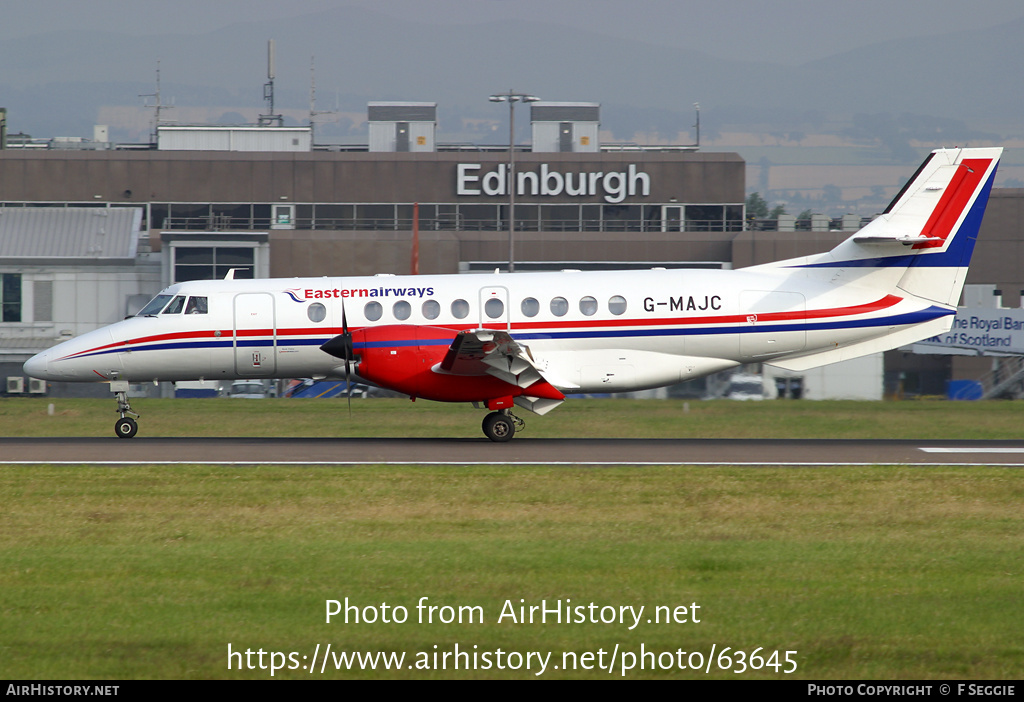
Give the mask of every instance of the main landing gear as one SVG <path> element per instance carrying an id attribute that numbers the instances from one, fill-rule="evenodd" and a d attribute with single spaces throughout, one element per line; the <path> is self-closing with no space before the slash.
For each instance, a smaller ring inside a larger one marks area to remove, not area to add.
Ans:
<path id="1" fill-rule="evenodd" d="M 491 440 L 497 442 L 506 442 L 512 439 L 517 430 L 521 431 L 525 426 L 525 422 L 507 409 L 504 409 L 487 414 L 482 423 L 483 433 Z"/>
<path id="2" fill-rule="evenodd" d="M 128 390 L 128 381 L 111 381 L 111 391 L 115 393 L 118 405 L 116 412 L 120 413 L 120 417 L 115 424 L 115 434 L 120 438 L 126 439 L 134 437 L 139 429 L 136 420 L 128 415 L 138 418 L 140 415 L 131 409 L 127 394 Z"/>

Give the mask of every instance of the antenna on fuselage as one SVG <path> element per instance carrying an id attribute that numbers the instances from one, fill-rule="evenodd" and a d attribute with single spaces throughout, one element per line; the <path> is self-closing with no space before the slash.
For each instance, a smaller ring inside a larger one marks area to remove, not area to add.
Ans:
<path id="1" fill-rule="evenodd" d="M 226 274 L 223 280 L 235 280 L 235 271 L 246 270 L 249 268 L 245 267 L 239 267 L 237 268 L 230 268 Z"/>

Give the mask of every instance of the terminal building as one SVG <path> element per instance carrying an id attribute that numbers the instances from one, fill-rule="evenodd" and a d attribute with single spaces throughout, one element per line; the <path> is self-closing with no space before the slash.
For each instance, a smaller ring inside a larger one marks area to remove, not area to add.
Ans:
<path id="1" fill-rule="evenodd" d="M 799 229 L 794 220 L 779 220 L 778 230 L 764 231 L 745 222 L 745 163 L 738 154 L 702 152 L 695 145 L 647 148 L 600 144 L 598 105 L 593 103 L 531 102 L 532 146 L 501 147 L 437 144 L 436 103 L 375 102 L 368 106 L 368 146 L 315 147 L 311 127 L 187 127 L 162 125 L 149 148 L 90 148 L 0 149 L 0 376 L 21 376 L 20 363 L 61 339 L 132 314 L 161 287 L 183 280 L 222 277 L 233 267 L 237 277 L 345 276 L 419 273 L 469 273 L 508 267 L 511 241 L 516 271 L 637 267 L 739 267 L 827 250 L 851 231 L 829 231 L 828 221 Z M 1019 251 L 1022 192 L 993 192 L 969 282 L 996 284 L 1017 305 L 1015 292 L 1024 288 L 1024 276 L 1005 251 Z M 955 373 L 950 357 L 902 374 L 903 390 L 908 389 L 906 373 L 933 380 L 917 384 L 926 393 Z M 418 263 L 412 258 L 414 232 L 418 240 Z M 96 223 L 102 219 L 111 226 L 99 235 Z M 839 226 L 858 229 L 858 218 Z M 514 195 L 514 226 L 508 221 Z"/>

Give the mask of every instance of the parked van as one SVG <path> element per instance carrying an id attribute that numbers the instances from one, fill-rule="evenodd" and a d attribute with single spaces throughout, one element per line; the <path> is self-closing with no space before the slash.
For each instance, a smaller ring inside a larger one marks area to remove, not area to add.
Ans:
<path id="1" fill-rule="evenodd" d="M 763 376 L 744 373 L 736 373 L 730 378 L 728 387 L 725 395 L 726 399 L 737 400 L 764 400 Z"/>
<path id="2" fill-rule="evenodd" d="M 233 398 L 256 399 L 261 399 L 267 397 L 267 388 L 263 382 L 258 380 L 236 380 L 232 384 L 228 395 Z"/>

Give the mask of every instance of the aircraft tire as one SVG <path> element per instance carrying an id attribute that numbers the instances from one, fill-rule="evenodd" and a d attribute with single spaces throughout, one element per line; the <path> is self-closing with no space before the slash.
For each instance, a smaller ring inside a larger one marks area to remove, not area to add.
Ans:
<path id="1" fill-rule="evenodd" d="M 513 438 L 515 431 L 515 425 L 511 417 L 500 412 L 493 412 L 485 417 L 482 424 L 483 432 L 491 441 L 498 442 L 507 442 Z"/>
<path id="2" fill-rule="evenodd" d="M 115 424 L 115 434 L 120 438 L 126 439 L 134 437 L 139 429 L 136 421 L 129 417 L 124 417 L 117 420 Z"/>

